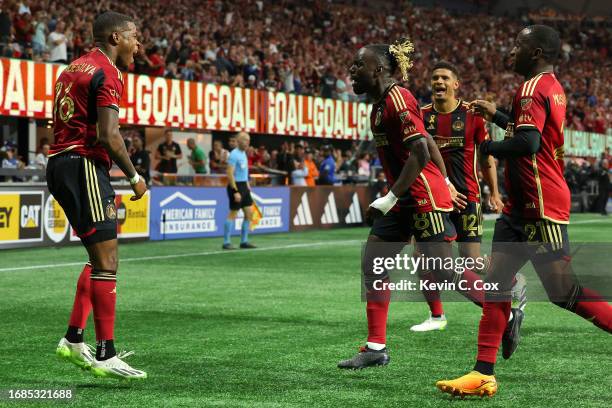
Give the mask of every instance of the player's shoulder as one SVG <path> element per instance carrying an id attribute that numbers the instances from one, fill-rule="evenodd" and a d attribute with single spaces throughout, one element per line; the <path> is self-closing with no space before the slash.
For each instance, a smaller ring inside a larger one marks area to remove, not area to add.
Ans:
<path id="1" fill-rule="evenodd" d="M 433 110 L 433 103 L 429 103 L 429 104 L 424 105 L 420 108 L 423 113 L 427 113 Z"/>
<path id="2" fill-rule="evenodd" d="M 387 94 L 386 101 L 386 105 L 399 112 L 412 108 L 418 107 L 416 100 L 412 94 L 409 90 L 396 84 L 390 88 Z"/>
<path id="3" fill-rule="evenodd" d="M 112 79 L 116 79 L 123 83 L 123 76 L 120 70 L 116 66 L 108 57 L 107 55 L 102 52 L 98 47 L 88 54 L 93 61 L 95 61 L 98 66 L 103 73 L 106 78 Z"/>
<path id="4" fill-rule="evenodd" d="M 520 98 L 528 98 L 540 96 L 547 96 L 556 92 L 562 88 L 554 73 L 550 72 L 543 72 L 536 75 L 523 83 L 519 91 Z"/>

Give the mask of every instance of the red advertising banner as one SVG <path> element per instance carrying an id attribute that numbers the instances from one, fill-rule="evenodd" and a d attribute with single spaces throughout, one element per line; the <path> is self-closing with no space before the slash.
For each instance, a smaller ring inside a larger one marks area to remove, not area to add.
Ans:
<path id="1" fill-rule="evenodd" d="M 357 140 L 366 140 L 370 139 L 369 118 L 370 106 L 364 103 L 343 101 L 324 98 L 241 88 L 133 74 L 126 74 L 120 117 L 121 124 L 170 127 L 190 129 L 237 131 L 243 130 L 247 132 Z M 4 115 L 52 119 L 54 83 L 65 66 L 21 60 L 0 58 L 0 115 Z"/>

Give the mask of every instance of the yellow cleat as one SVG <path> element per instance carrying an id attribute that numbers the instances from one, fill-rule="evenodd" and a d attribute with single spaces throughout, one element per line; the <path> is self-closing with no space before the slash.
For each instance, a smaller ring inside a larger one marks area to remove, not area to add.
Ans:
<path id="1" fill-rule="evenodd" d="M 492 397 L 497 391 L 497 383 L 495 377 L 492 375 L 484 375 L 477 371 L 471 371 L 471 372 L 463 376 L 453 380 L 441 380 L 436 383 L 436 387 L 443 392 L 463 398 L 466 396 L 478 396 L 482 397 L 487 396 Z"/>

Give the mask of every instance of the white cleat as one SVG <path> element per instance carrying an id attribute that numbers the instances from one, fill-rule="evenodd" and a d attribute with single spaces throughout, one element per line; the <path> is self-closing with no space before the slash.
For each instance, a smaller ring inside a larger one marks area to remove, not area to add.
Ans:
<path id="1" fill-rule="evenodd" d="M 422 323 L 411 327 L 410 330 L 414 332 L 422 332 L 438 330 L 440 331 L 445 329 L 447 325 L 447 320 L 444 314 L 440 317 L 432 317 L 430 312 L 429 318 Z"/>
<path id="2" fill-rule="evenodd" d="M 146 372 L 139 370 L 133 368 L 122 360 L 120 359 L 134 353 L 129 351 L 128 353 L 121 353 L 109 359 L 100 361 L 94 360 L 91 369 L 92 373 L 97 377 L 103 377 L 121 379 L 129 380 L 136 379 L 143 379 L 147 378 Z"/>
<path id="3" fill-rule="evenodd" d="M 83 342 L 79 343 L 72 343 L 65 339 L 67 338 L 62 338 L 59 343 L 56 349 L 56 354 L 60 359 L 71 362 L 82 369 L 86 370 L 90 369 L 94 361 L 94 357 L 92 354 L 90 346 Z"/>

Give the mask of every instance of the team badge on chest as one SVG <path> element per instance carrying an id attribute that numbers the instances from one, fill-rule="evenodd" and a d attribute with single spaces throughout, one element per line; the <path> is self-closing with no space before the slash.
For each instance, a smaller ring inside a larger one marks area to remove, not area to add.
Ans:
<path id="1" fill-rule="evenodd" d="M 461 131 L 463 130 L 465 126 L 464 122 L 459 119 L 457 119 L 457 120 L 453 122 L 452 127 L 454 131 Z"/>

